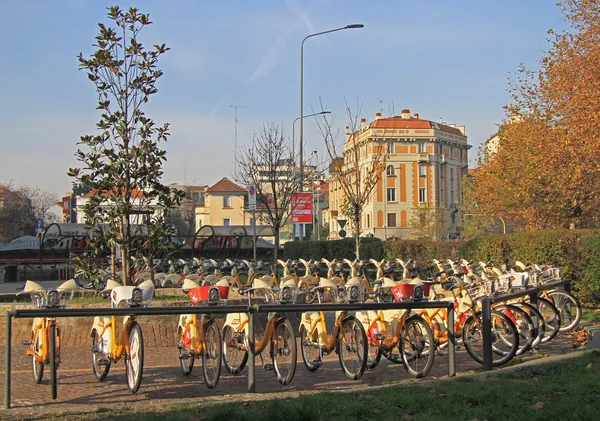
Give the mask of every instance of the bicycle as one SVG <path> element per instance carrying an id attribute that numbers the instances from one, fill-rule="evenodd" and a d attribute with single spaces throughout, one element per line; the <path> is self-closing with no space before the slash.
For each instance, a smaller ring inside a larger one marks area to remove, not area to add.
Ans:
<path id="1" fill-rule="evenodd" d="M 347 377 L 353 380 L 359 379 L 365 371 L 367 360 L 367 338 L 362 325 L 354 316 L 348 315 L 348 311 L 344 310 L 335 312 L 336 319 L 333 334 L 328 336 L 325 315 L 323 311 L 306 312 L 301 315 L 300 331 L 302 359 L 307 369 L 312 372 L 316 371 L 323 363 L 323 356 L 335 351 L 338 355 L 342 370 Z M 319 305 L 321 302 L 321 295 L 327 290 L 336 292 L 339 288 L 332 281 L 322 278 L 317 286 L 310 290 L 316 295 Z M 360 289 L 350 288 L 343 296 L 351 303 L 359 300 Z M 360 279 L 354 282 L 360 283 Z"/>
<path id="2" fill-rule="evenodd" d="M 362 311 L 357 312 L 356 316 L 361 322 L 366 332 L 368 343 L 368 349 L 367 368 L 374 369 L 379 363 L 382 355 L 396 363 L 402 363 L 409 374 L 417 378 L 421 378 L 427 375 L 433 366 L 434 354 L 432 347 L 436 343 L 431 328 L 424 318 L 408 310 L 392 310 Z M 374 281 L 374 291 L 367 293 L 367 297 L 378 302 L 389 302 L 387 290 L 397 286 L 396 282 L 388 278 Z M 405 284 L 411 286 L 413 291 L 406 299 L 416 302 L 423 300 L 424 290 L 422 285 L 414 284 Z M 399 355 L 392 352 L 399 347 Z"/>
<path id="3" fill-rule="evenodd" d="M 44 367 L 48 366 L 50 370 L 50 380 L 52 392 L 52 399 L 57 399 L 57 370 L 60 364 L 61 338 L 60 330 L 55 317 L 37 317 L 33 322 L 30 341 L 22 341 L 22 344 L 28 346 L 27 355 L 32 357 L 32 372 L 35 383 L 40 384 L 43 377 Z M 29 294 L 36 308 L 55 309 L 65 308 L 67 303 L 73 297 L 74 291 L 78 289 L 76 281 L 72 279 L 63 283 L 55 289 L 47 289 L 35 282 L 28 280 L 25 285 L 23 291 L 17 294 Z M 53 354 L 55 358 L 51 358 Z"/>
<path id="4" fill-rule="evenodd" d="M 202 358 L 203 377 L 206 385 L 209 389 L 215 388 L 218 383 L 221 371 L 222 351 L 222 346 L 220 330 L 214 318 L 208 314 L 197 315 L 197 314 L 180 315 L 177 331 L 181 338 L 178 345 L 180 365 L 183 375 L 187 376 L 191 374 L 195 359 Z M 183 289 L 187 294 L 194 305 L 204 304 L 214 306 L 227 299 L 230 287 L 226 280 L 221 280 L 214 286 L 198 286 L 184 281 Z"/>
<path id="5" fill-rule="evenodd" d="M 94 374 L 98 381 L 104 381 L 110 369 L 112 363 L 117 363 L 123 356 L 125 361 L 127 384 L 131 393 L 136 393 L 141 385 L 144 360 L 144 347 L 142 330 L 135 317 L 131 315 L 123 318 L 123 325 L 119 336 L 117 336 L 117 322 L 115 316 L 105 317 L 95 316 L 90 334 L 92 341 L 92 365 Z M 123 286 L 114 281 L 108 280 L 105 290 L 100 293 L 105 297 L 110 296 L 111 308 L 121 307 L 136 308 L 149 306 L 154 294 L 154 284 L 150 281 L 146 281 L 137 286 Z"/>
<path id="6" fill-rule="evenodd" d="M 274 370 L 279 383 L 283 385 L 289 384 L 293 378 L 296 369 L 297 343 L 291 323 L 288 319 L 277 313 L 269 313 L 263 337 L 256 340 L 252 347 L 249 342 L 249 334 L 248 315 L 244 313 L 231 313 L 227 315 L 222 334 L 223 346 L 223 358 L 225 367 L 231 374 L 236 375 L 240 373 L 247 363 L 249 350 L 255 355 L 259 355 L 261 359 L 261 365 L 266 370 Z M 267 275 L 262 278 L 255 278 L 251 286 L 244 286 L 237 291 L 241 294 L 247 296 L 249 305 L 251 305 L 251 296 L 255 294 L 261 296 L 266 303 L 278 301 L 282 304 L 296 302 L 297 288 L 295 284 L 291 285 L 284 283 L 280 289 L 271 287 L 272 277 Z M 269 346 L 269 355 L 273 364 L 265 364 L 261 354 Z"/>

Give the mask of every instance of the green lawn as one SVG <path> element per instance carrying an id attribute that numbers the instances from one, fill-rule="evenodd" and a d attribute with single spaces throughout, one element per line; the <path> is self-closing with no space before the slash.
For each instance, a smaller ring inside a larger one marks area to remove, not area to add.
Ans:
<path id="1" fill-rule="evenodd" d="M 580 357 L 563 360 L 557 363 L 549 363 L 485 377 L 465 377 L 450 381 L 431 381 L 415 384 L 396 386 L 369 391 L 348 393 L 323 393 L 292 398 L 212 404 L 166 406 L 152 410 L 119 412 L 106 408 L 99 408 L 96 412 L 69 416 L 60 416 L 60 420 L 128 420 L 132 421 L 161 420 L 258 420 L 262 421 L 281 420 L 287 421 L 304 420 L 404 420 L 408 421 L 489 420 L 507 420 L 524 421 L 561 419 L 582 420 L 598 420 L 600 407 L 600 351 L 583 352 Z"/>

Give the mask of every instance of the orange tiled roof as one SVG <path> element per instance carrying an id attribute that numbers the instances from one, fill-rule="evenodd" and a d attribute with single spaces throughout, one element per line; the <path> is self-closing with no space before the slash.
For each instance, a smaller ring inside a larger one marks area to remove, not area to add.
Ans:
<path id="1" fill-rule="evenodd" d="M 434 123 L 428 120 L 425 120 L 414 117 L 407 118 L 403 118 L 400 116 L 393 116 L 395 117 L 381 118 L 371 123 L 370 128 L 383 128 L 387 129 L 391 128 L 406 129 L 431 129 L 437 127 L 442 131 L 453 134 L 463 136 L 462 132 L 457 128 L 438 123 Z"/>
<path id="2" fill-rule="evenodd" d="M 243 188 L 225 177 L 208 189 L 207 192 L 214 193 L 246 193 L 246 189 Z"/>

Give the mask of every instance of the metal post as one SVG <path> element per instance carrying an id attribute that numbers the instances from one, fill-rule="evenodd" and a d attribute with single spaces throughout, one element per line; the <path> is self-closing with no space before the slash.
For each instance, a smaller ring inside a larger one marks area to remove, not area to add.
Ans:
<path id="1" fill-rule="evenodd" d="M 254 330 L 255 322 L 255 313 L 253 309 L 249 309 L 248 318 L 249 318 L 248 325 L 248 341 L 249 345 L 248 354 L 248 393 L 255 393 L 256 389 L 255 380 L 255 328 Z"/>
<path id="2" fill-rule="evenodd" d="M 454 328 L 454 309 L 448 308 L 446 310 L 447 315 L 448 327 L 448 376 L 453 378 L 456 374 L 455 359 L 456 344 L 456 340 Z"/>
<path id="3" fill-rule="evenodd" d="M 5 409 L 11 409 L 11 402 L 10 404 L 11 397 L 11 357 L 12 325 L 13 311 L 6 311 L 6 326 L 5 349 L 5 383 L 4 406 Z"/>
<path id="4" fill-rule="evenodd" d="M 481 300 L 482 306 L 482 322 L 483 356 L 483 367 L 485 371 L 490 371 L 493 369 L 492 346 L 491 342 L 492 338 L 492 334 L 491 307 L 491 298 L 484 298 Z"/>
<path id="5" fill-rule="evenodd" d="M 256 245 L 256 215 L 255 217 L 256 212 L 255 209 L 252 209 L 253 227 L 253 258 L 256 263 L 257 258 Z"/>

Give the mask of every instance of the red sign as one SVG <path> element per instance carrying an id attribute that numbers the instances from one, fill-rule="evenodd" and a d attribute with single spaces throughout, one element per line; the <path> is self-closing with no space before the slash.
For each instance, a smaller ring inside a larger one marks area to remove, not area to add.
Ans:
<path id="1" fill-rule="evenodd" d="M 69 213 L 70 207 L 70 197 L 63 197 L 62 202 L 62 213 Z"/>
<path id="2" fill-rule="evenodd" d="M 309 224 L 313 222 L 313 204 L 312 193 L 295 193 L 291 199 L 292 219 L 292 223 L 297 224 L 302 224 L 307 223 Z"/>

